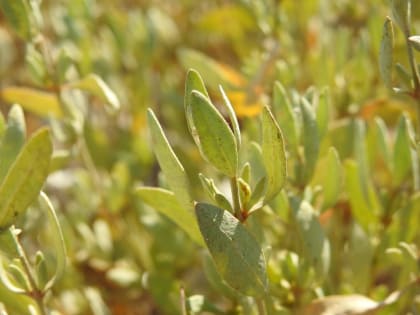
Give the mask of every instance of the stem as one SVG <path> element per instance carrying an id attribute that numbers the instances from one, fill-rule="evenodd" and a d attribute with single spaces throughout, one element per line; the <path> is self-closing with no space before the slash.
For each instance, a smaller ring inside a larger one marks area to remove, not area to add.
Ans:
<path id="1" fill-rule="evenodd" d="M 238 183 L 238 179 L 235 175 L 234 177 L 232 177 L 230 181 L 231 187 L 232 196 L 234 212 L 235 215 L 241 222 L 245 220 L 244 219 L 241 208 L 240 201 Z"/>
<path id="2" fill-rule="evenodd" d="M 17 234 L 17 230 L 12 226 L 10 230 L 14 243 L 18 253 L 19 259 L 21 262 L 29 282 L 30 288 L 29 296 L 33 298 L 37 304 L 40 311 L 42 315 L 48 315 L 44 304 L 43 297 L 44 299 L 44 293 L 38 287 L 35 280 L 35 276 L 31 268 L 29 261 L 21 244 L 18 238 Z"/>
<path id="3" fill-rule="evenodd" d="M 185 291 L 183 287 L 181 287 L 180 292 L 181 307 L 182 315 L 188 315 L 187 309 L 186 306 L 186 302 Z"/>
<path id="4" fill-rule="evenodd" d="M 258 311 L 258 315 L 267 315 L 266 308 L 265 304 L 263 299 L 255 299 L 255 300 L 257 307 Z"/>

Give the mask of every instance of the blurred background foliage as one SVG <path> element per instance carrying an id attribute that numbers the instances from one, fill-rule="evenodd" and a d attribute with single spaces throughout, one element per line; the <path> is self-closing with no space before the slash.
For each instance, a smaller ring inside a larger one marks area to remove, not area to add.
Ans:
<path id="1" fill-rule="evenodd" d="M 341 160 L 351 159 L 345 166 L 348 179 L 361 160 L 354 143 L 366 143 L 368 178 L 376 193 L 373 198 L 382 212 L 375 227 L 367 231 L 352 223 L 348 191 L 358 185 L 349 180 L 340 193 L 339 201 L 323 210 L 320 221 L 331 241 L 332 251 L 331 271 L 324 287 L 326 294 L 361 293 L 379 300 L 408 282 L 411 270 L 419 269 L 418 251 L 405 243 L 419 244 L 420 235 L 418 231 L 420 199 L 406 173 L 397 184 L 384 159 L 373 144 L 377 128 L 385 132 L 386 147 L 392 149 L 397 128 L 406 115 L 408 125 L 416 114 L 410 98 L 395 95 L 385 87 L 379 76 L 378 57 L 384 19 L 390 12 L 387 0 L 304 0 L 241 0 L 235 1 L 143 0 L 31 0 L 29 32 L 17 32 L 2 12 L 0 16 L 0 108 L 5 115 L 11 103 L 23 101 L 12 92 L 14 87 L 26 88 L 23 98 L 30 98 L 28 90 L 34 91 L 44 104 L 59 102 L 64 114 L 52 115 L 50 110 L 36 111 L 25 105 L 28 134 L 42 125 L 51 125 L 55 141 L 55 165 L 46 184 L 46 190 L 56 206 L 68 249 L 68 266 L 66 274 L 53 289 L 48 304 L 62 314 L 180 314 L 180 287 L 184 288 L 187 295 L 202 294 L 219 309 L 235 313 L 240 302 L 221 296 L 219 287 L 212 282 L 211 268 L 202 268 L 209 263 L 203 252 L 173 223 L 142 203 L 132 192 L 133 185 L 166 186 L 150 147 L 146 123 L 146 108 L 151 107 L 157 115 L 175 151 L 186 168 L 192 182 L 196 199 L 204 198 L 197 175 L 199 171 L 218 176 L 201 159 L 188 133 L 184 113 L 184 82 L 187 69 L 193 68 L 200 72 L 215 103 L 219 104 L 218 84 L 223 86 L 236 111 L 246 140 L 253 141 L 259 138 L 258 116 L 264 104 L 272 104 L 274 81 L 282 82 L 293 102 L 302 95 L 310 95 L 316 89 L 329 88 L 331 102 L 327 135 L 322 139 L 318 168 L 306 192 L 291 178 L 290 190 L 314 195 L 313 200 L 317 204 L 315 187 L 332 165 L 325 161 L 330 146 L 334 145 Z M 314 297 L 309 288 L 312 284 L 300 283 L 293 265 L 296 259 L 289 210 L 283 197 L 275 199 L 271 212 L 255 214 L 256 235 L 277 250 L 269 259 L 268 271 L 279 304 L 293 307 Z M 24 244 L 30 253 L 41 243 L 48 257 L 51 237 L 40 212 L 34 206 L 22 220 Z M 69 88 L 72 84 L 93 73 L 106 82 L 118 98 L 121 108 L 117 113 L 102 105 L 110 100 Z M 395 57 L 401 64 L 400 73 L 409 68 L 402 34 L 396 31 Z M 13 303 L 13 297 L 0 286 L 0 300 L 11 314 L 26 314 L 21 303 Z M 420 3 L 413 0 L 413 34 L 420 34 Z M 405 265 L 405 255 L 415 257 L 410 268 Z M 404 214 L 393 219 L 396 212 Z M 384 252 L 392 247 L 391 255 Z"/>

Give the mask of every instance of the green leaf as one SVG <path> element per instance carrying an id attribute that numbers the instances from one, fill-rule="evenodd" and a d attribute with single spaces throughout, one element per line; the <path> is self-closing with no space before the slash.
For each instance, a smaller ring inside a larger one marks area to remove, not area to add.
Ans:
<path id="1" fill-rule="evenodd" d="M 14 105 L 9 112 L 8 117 L 8 121 L 6 130 L 0 144 L 0 182 L 2 182 L 8 171 L 10 167 L 16 158 L 25 141 L 26 133 L 26 128 L 24 114 L 20 106 Z"/>
<path id="2" fill-rule="evenodd" d="M 212 205 L 203 203 L 196 203 L 196 213 L 200 230 L 214 260 L 217 270 L 224 280 L 233 288 L 246 295 L 255 296 L 262 296 L 266 294 L 268 288 L 265 258 L 262 250 L 258 243 L 250 232 L 230 213 Z"/>
<path id="3" fill-rule="evenodd" d="M 328 88 L 324 88 L 320 93 L 318 103 L 316 109 L 316 119 L 319 132 L 319 136 L 321 140 L 324 137 L 328 130 L 329 117 L 330 107 L 331 98 L 329 89 Z"/>
<path id="4" fill-rule="evenodd" d="M 238 152 L 240 150 L 241 142 L 241 135 L 240 130 L 239 123 L 233 108 L 228 98 L 221 85 L 219 85 L 219 89 L 222 95 L 222 97 L 224 101 L 225 106 L 227 109 L 230 121 L 232 125 L 233 132 L 236 140 L 237 148 Z"/>
<path id="5" fill-rule="evenodd" d="M 49 280 L 48 271 L 46 262 L 44 254 L 40 251 L 37 251 L 35 257 L 35 266 L 34 271 L 35 269 L 37 287 L 42 289 L 45 287 Z"/>
<path id="6" fill-rule="evenodd" d="M 14 1 L 6 0 L 0 0 L 0 8 L 3 12 L 5 17 L 12 26 L 18 35 L 22 38 L 26 40 L 30 38 L 30 21 L 28 11 L 28 9 L 24 0 L 12 0 Z"/>
<path id="7" fill-rule="evenodd" d="M 363 191 L 362 178 L 361 180 L 360 171 L 358 165 L 355 161 L 351 160 L 347 160 L 345 164 L 345 181 L 350 203 L 351 207 L 352 213 L 358 223 L 367 231 L 369 227 L 376 220 L 373 207 L 370 206 L 368 198 L 370 197 Z M 372 189 L 369 184 L 367 190 L 371 190 Z"/>
<path id="8" fill-rule="evenodd" d="M 262 115 L 262 152 L 264 164 L 266 172 L 267 187 L 266 192 L 265 201 L 269 201 L 276 196 L 286 183 L 287 169 L 284 142 L 282 133 L 276 121 L 269 108 L 265 105 Z"/>
<path id="9" fill-rule="evenodd" d="M 147 116 L 149 128 L 152 140 L 152 147 L 164 175 L 171 189 L 174 193 L 180 204 L 188 210 L 193 211 L 193 204 L 189 189 L 189 181 L 187 175 L 183 166 L 175 154 L 168 141 L 155 115 L 151 109 L 148 109 Z"/>
<path id="10" fill-rule="evenodd" d="M 84 78 L 78 81 L 69 83 L 67 86 L 71 88 L 81 89 L 82 90 L 90 93 L 96 96 L 110 106 L 108 107 L 112 113 L 120 109 L 120 103 L 118 98 L 114 91 L 106 84 L 102 78 L 95 74 L 89 74 Z"/>
<path id="11" fill-rule="evenodd" d="M 192 95 L 192 91 L 195 90 L 200 92 L 208 98 L 209 96 L 202 79 L 198 72 L 192 69 L 190 69 L 187 73 L 186 83 L 185 84 L 184 107 L 187 123 L 188 128 L 190 133 L 194 140 L 197 146 L 199 145 L 199 141 L 195 125 L 192 118 L 191 107 Z"/>
<path id="12" fill-rule="evenodd" d="M 303 201 L 293 213 L 295 219 L 303 250 L 304 256 L 309 264 L 314 267 L 317 275 L 321 278 L 325 276 L 329 270 L 330 260 L 330 244 L 319 222 L 316 214 L 309 202 Z"/>
<path id="13" fill-rule="evenodd" d="M 49 130 L 45 128 L 35 132 L 25 145 L 10 168 L 5 178 L 0 187 L 0 229 L 4 229 L 13 224 L 17 216 L 23 213 L 38 195 L 48 175 L 50 161 L 53 149 Z"/>
<path id="14" fill-rule="evenodd" d="M 304 98 L 302 98 L 301 107 L 302 116 L 303 122 L 303 131 L 302 138 L 304 150 L 304 156 L 305 158 L 303 174 L 303 183 L 307 183 L 311 178 L 313 174 L 316 163 L 318 158 L 319 150 L 319 142 L 320 144 L 319 132 L 315 115 L 312 105 Z"/>
<path id="15" fill-rule="evenodd" d="M 410 174 L 410 172 L 416 169 L 417 157 L 416 151 L 412 147 L 412 142 L 414 138 L 414 132 L 410 122 L 406 115 L 402 115 L 399 120 L 396 132 L 396 138 L 395 140 L 393 157 L 394 165 L 393 178 L 395 186 L 399 186 Z"/>
<path id="16" fill-rule="evenodd" d="M 286 141 L 286 145 L 291 152 L 296 153 L 298 149 L 298 140 L 297 119 L 293 111 L 293 108 L 290 102 L 290 100 L 285 89 L 280 82 L 276 82 L 274 86 L 273 97 L 273 110 L 275 115 L 284 134 L 284 137 Z"/>
<path id="17" fill-rule="evenodd" d="M 197 130 L 197 134 L 199 142 L 199 146 L 202 156 L 221 172 L 230 177 L 236 176 L 238 167 L 238 152 L 235 138 L 229 126 L 222 116 L 206 97 L 201 93 L 197 91 L 192 91 L 191 107 L 191 111 L 193 122 Z"/>
<path id="18" fill-rule="evenodd" d="M 384 24 L 380 50 L 379 57 L 379 68 L 382 79 L 385 83 L 388 88 L 392 88 L 392 80 L 393 58 L 393 52 L 394 40 L 393 25 L 391 19 L 387 18 Z"/>
<path id="19" fill-rule="evenodd" d="M 411 36 L 408 38 L 412 46 L 418 51 L 420 51 L 420 35 L 413 35 L 415 36 Z"/>
<path id="20" fill-rule="evenodd" d="M 342 167 L 339 156 L 337 151 L 334 147 L 330 147 L 328 151 L 327 160 L 327 169 L 323 170 L 325 171 L 323 178 L 323 191 L 324 197 L 323 208 L 325 209 L 334 205 L 336 202 L 340 194 L 342 186 L 342 180 L 343 174 Z"/>
<path id="21" fill-rule="evenodd" d="M 368 149 L 371 162 L 371 166 L 374 167 L 379 160 L 390 172 L 392 167 L 392 159 L 390 149 L 388 145 L 388 141 L 389 135 L 384 121 L 379 117 L 375 117 L 374 121 L 374 125 L 370 128 L 368 136 L 368 143 L 367 147 Z"/>
<path id="22" fill-rule="evenodd" d="M 60 104 L 57 98 L 54 94 L 30 88 L 9 86 L 4 88 L 0 91 L 0 95 L 5 102 L 10 103 L 16 103 L 22 106 L 24 109 L 42 117 L 47 117 L 51 116 L 57 118 L 63 117 L 63 112 L 61 108 Z"/>
<path id="23" fill-rule="evenodd" d="M 159 212 L 163 214 L 179 226 L 198 244 L 204 246 L 204 242 L 202 238 L 195 218 L 192 212 L 189 211 L 180 205 L 173 192 L 161 188 L 145 187 L 138 187 L 135 192 L 144 202 Z"/>
<path id="24" fill-rule="evenodd" d="M 47 212 L 49 223 L 49 228 L 51 231 L 53 242 L 55 247 L 56 255 L 56 264 L 55 273 L 53 277 L 46 283 L 43 289 L 45 291 L 49 290 L 56 282 L 59 279 L 63 276 L 65 271 L 66 265 L 66 257 L 67 257 L 65 244 L 63 235 L 59 220 L 57 216 L 54 208 L 48 197 L 45 193 L 41 191 L 39 198 L 41 208 Z"/>

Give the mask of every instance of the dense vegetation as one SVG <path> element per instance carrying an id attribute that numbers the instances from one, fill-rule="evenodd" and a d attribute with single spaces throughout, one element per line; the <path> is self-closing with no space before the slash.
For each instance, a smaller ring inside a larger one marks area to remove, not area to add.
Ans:
<path id="1" fill-rule="evenodd" d="M 270 314 L 420 314 L 420 65 L 420 2 L 405 0 L 304 0 L 173 1 L 89 0 L 0 0 L 0 263 L 0 314 L 95 314 Z"/>

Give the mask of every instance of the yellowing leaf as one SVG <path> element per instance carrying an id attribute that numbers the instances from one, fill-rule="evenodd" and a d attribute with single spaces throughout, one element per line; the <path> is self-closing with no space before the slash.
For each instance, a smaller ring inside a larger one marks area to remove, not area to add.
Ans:
<path id="1" fill-rule="evenodd" d="M 0 91 L 0 95 L 3 100 L 8 103 L 17 103 L 27 110 L 37 115 L 44 117 L 52 116 L 57 118 L 61 117 L 63 113 L 58 100 L 54 94 L 30 88 L 9 86 L 5 88 Z"/>
<path id="2" fill-rule="evenodd" d="M 79 89 L 89 92 L 94 95 L 98 97 L 103 101 L 109 105 L 110 110 L 115 111 L 120 108 L 120 104 L 119 100 L 117 96 L 105 82 L 98 75 L 94 74 L 90 74 L 82 79 L 78 81 L 70 83 L 66 86 Z"/>

